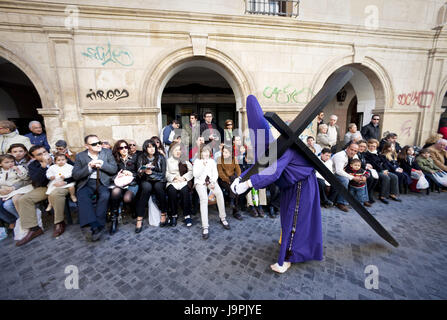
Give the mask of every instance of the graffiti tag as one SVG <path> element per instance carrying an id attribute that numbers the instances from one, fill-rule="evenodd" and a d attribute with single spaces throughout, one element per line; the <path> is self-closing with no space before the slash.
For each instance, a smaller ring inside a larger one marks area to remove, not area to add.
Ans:
<path id="1" fill-rule="evenodd" d="M 289 90 L 290 85 L 288 85 L 282 88 L 274 87 L 275 88 L 268 86 L 264 88 L 263 94 L 265 98 L 270 99 L 274 99 L 274 101 L 281 104 L 296 103 L 306 103 L 307 93 L 311 92 L 311 96 L 313 96 L 313 91 L 309 88 L 304 88 L 300 90 L 290 88 Z"/>
<path id="2" fill-rule="evenodd" d="M 129 92 L 125 89 L 121 90 L 117 89 L 105 91 L 101 90 L 97 90 L 95 93 L 91 88 L 89 92 L 86 96 L 86 97 L 96 101 L 99 99 L 102 101 L 103 100 L 111 100 L 115 99 L 115 101 L 125 98 L 129 97 Z"/>
<path id="3" fill-rule="evenodd" d="M 91 59 L 96 59 L 94 60 L 102 61 L 102 65 L 105 65 L 110 62 L 119 64 L 123 66 L 130 66 L 134 63 L 132 55 L 130 52 L 122 48 L 112 48 L 109 41 L 106 48 L 101 46 L 91 47 L 87 48 L 87 52 L 82 52 L 82 56 L 83 55 Z"/>
<path id="4" fill-rule="evenodd" d="M 412 121 L 410 120 L 408 120 L 404 122 L 401 127 L 401 135 L 407 135 L 409 138 L 411 135 L 411 128 L 412 130 L 411 123 Z"/>
<path id="5" fill-rule="evenodd" d="M 404 94 L 399 94 L 397 98 L 398 100 L 398 104 L 401 105 L 417 105 L 421 108 L 430 108 L 431 104 L 433 101 L 434 97 L 434 93 L 431 91 L 414 91 L 412 92 L 407 94 L 403 93 Z M 427 101 L 426 105 L 422 105 L 423 97 L 427 95 Z"/>

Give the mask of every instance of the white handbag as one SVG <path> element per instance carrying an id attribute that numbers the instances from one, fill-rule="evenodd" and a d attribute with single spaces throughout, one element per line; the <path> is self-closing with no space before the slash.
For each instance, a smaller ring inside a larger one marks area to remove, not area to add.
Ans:
<path id="1" fill-rule="evenodd" d="M 429 188 L 429 184 L 427 180 L 424 175 L 421 175 L 417 183 L 416 188 L 417 189 L 425 189 Z"/>
<path id="2" fill-rule="evenodd" d="M 152 195 L 149 199 L 148 206 L 148 219 L 149 225 L 154 226 L 159 226 L 160 222 L 161 212 L 157 206 L 152 199 L 153 196 Z"/>

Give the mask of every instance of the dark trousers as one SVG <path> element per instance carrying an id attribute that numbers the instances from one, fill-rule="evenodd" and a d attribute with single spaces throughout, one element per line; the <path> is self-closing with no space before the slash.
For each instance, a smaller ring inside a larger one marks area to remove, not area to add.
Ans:
<path id="1" fill-rule="evenodd" d="M 189 187 L 187 185 L 180 190 L 177 190 L 173 185 L 169 185 L 167 189 L 169 203 L 170 209 L 170 216 L 178 216 L 178 206 L 179 204 L 177 200 L 177 195 L 180 194 L 182 200 L 183 214 L 185 216 L 191 215 L 191 205 L 192 207 L 191 200 L 191 196 Z"/>
<path id="2" fill-rule="evenodd" d="M 386 175 L 380 171 L 379 175 L 379 179 L 381 184 L 380 192 L 380 196 L 385 198 L 389 197 L 390 194 L 397 195 L 399 194 L 399 185 L 398 176 L 390 172 Z"/>
<path id="3" fill-rule="evenodd" d="M 150 198 L 151 194 L 155 195 L 157 202 L 159 208 L 162 213 L 167 213 L 167 206 L 165 194 L 165 183 L 158 181 L 142 181 L 140 184 L 140 195 L 137 204 L 136 212 L 138 217 L 144 217 L 146 207 Z"/>
<path id="4" fill-rule="evenodd" d="M 3 206 L 4 201 L 0 199 L 0 220 L 6 222 L 4 223 L 13 224 L 17 219 L 17 217 L 16 217 L 7 211 Z"/>
<path id="5" fill-rule="evenodd" d="M 79 189 L 78 189 L 77 193 L 79 213 L 79 222 L 81 227 L 91 224 L 98 224 L 102 227 L 104 227 L 106 223 L 106 215 L 110 193 L 109 189 L 103 185 L 99 185 L 97 198 L 96 203 L 96 207 L 93 206 L 93 202 L 92 197 L 94 195 L 96 188 L 96 179 L 89 179 L 86 185 Z"/>
<path id="6" fill-rule="evenodd" d="M 319 187 L 320 197 L 320 202 L 323 204 L 327 203 L 329 200 L 327 195 L 326 194 L 326 187 L 325 180 L 318 178 L 317 179 Z"/>
<path id="7" fill-rule="evenodd" d="M 268 204 L 272 206 L 278 211 L 280 210 L 280 190 L 278 186 L 274 183 L 273 183 L 266 187 L 267 188 L 270 194 L 270 199 L 268 203 Z"/>
<path id="8" fill-rule="evenodd" d="M 368 197 L 370 201 L 373 200 L 373 191 L 378 183 L 379 180 L 372 177 L 372 175 L 370 175 L 367 179 L 367 181 Z"/>
<path id="9" fill-rule="evenodd" d="M 235 206 L 237 207 L 239 203 L 239 196 L 232 191 L 231 189 L 231 185 L 228 183 L 219 178 L 218 179 L 218 183 L 222 190 L 226 190 L 226 191 L 229 195 L 230 199 Z"/>

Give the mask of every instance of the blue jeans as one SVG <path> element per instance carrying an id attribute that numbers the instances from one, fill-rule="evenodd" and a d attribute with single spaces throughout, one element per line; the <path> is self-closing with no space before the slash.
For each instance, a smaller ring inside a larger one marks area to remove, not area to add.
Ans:
<path id="1" fill-rule="evenodd" d="M 15 222 L 19 217 L 18 213 L 15 208 L 12 199 L 10 199 L 5 201 L 1 200 L 0 201 L 0 220 L 2 220 L 7 223 L 11 224 Z"/>
<path id="2" fill-rule="evenodd" d="M 335 175 L 340 182 L 341 183 L 342 183 L 345 188 L 348 189 L 349 185 L 349 179 L 345 177 L 337 175 Z M 337 194 L 337 199 L 336 197 L 335 203 L 346 205 L 350 204 L 339 194 Z M 331 189 L 334 189 L 334 192 L 336 192 L 334 187 L 332 186 L 331 185 Z M 331 202 L 332 201 L 332 197 L 330 197 Z"/>
<path id="3" fill-rule="evenodd" d="M 355 198 L 361 203 L 367 202 L 369 199 L 368 194 L 367 187 L 366 185 L 362 187 L 359 187 L 349 186 L 349 190 L 350 192 L 353 196 Z"/>

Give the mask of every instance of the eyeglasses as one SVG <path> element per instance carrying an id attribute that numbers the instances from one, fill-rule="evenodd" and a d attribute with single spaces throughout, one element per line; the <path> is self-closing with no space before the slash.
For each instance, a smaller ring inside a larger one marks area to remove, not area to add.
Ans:
<path id="1" fill-rule="evenodd" d="M 99 144 L 100 145 L 103 143 L 100 141 L 96 142 L 95 142 L 91 144 L 88 144 L 93 147 L 97 146 Z"/>
<path id="2" fill-rule="evenodd" d="M 129 144 L 129 147 L 136 146 L 136 144 Z"/>
<path id="3" fill-rule="evenodd" d="M 129 147 L 127 146 L 123 146 L 118 148 L 120 150 L 126 149 L 129 149 Z"/>

